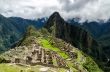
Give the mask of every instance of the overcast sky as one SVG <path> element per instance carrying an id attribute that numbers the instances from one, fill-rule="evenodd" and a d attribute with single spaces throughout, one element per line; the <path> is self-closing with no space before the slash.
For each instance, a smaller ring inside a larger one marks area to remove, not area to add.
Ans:
<path id="1" fill-rule="evenodd" d="M 58 11 L 61 15 L 62 17 L 66 19 L 76 17 L 78 17 L 84 20 L 88 19 L 89 20 L 103 19 L 105 20 L 109 18 L 110 18 L 110 0 L 0 0 L 0 14 L 4 15 L 9 17 L 12 16 L 22 17 L 28 19 L 35 19 L 43 17 L 47 17 L 51 15 L 54 11 Z"/>

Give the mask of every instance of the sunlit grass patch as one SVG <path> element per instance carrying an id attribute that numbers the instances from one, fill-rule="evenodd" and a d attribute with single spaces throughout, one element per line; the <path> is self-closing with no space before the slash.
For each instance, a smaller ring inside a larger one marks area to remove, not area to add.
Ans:
<path id="1" fill-rule="evenodd" d="M 56 52 L 63 58 L 65 59 L 68 58 L 68 55 L 64 52 L 59 49 L 60 48 L 54 47 L 55 46 L 51 45 L 51 42 L 50 44 L 48 40 L 43 38 L 39 38 L 39 40 L 38 40 L 43 47 Z"/>

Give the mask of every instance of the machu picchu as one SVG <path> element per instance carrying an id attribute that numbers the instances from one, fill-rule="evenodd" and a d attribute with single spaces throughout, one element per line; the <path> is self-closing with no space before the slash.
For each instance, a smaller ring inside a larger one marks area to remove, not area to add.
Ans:
<path id="1" fill-rule="evenodd" d="M 55 21 L 57 21 L 57 17 L 58 17 L 58 21 L 65 24 L 64 20 L 62 19 L 59 14 L 55 12 L 52 16 L 50 16 L 49 20 L 47 22 L 48 26 L 45 26 L 41 29 L 37 29 L 32 25 L 30 25 L 27 29 L 26 33 L 24 35 L 19 41 L 15 43 L 11 49 L 5 52 L 0 54 L 0 70 L 4 71 L 8 70 L 4 68 L 1 69 L 2 66 L 7 66 L 5 67 L 9 69 L 10 70 L 6 72 L 10 72 L 45 72 L 103 72 L 95 62 L 90 56 L 86 54 L 76 47 L 75 47 L 71 41 L 66 41 L 66 39 L 61 39 L 63 38 L 57 37 L 61 35 L 59 34 L 60 30 L 57 34 L 56 29 L 58 29 L 54 26 L 57 25 L 54 23 L 59 23 Z M 50 26 L 49 28 L 47 27 Z M 66 38 L 66 36 L 64 37 Z M 60 20 L 61 19 L 61 22 Z M 15 69 L 12 69 L 13 68 Z"/>

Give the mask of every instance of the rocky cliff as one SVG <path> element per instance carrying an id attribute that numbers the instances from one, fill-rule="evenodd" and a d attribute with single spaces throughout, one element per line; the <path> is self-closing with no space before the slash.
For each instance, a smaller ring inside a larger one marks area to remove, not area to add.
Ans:
<path id="1" fill-rule="evenodd" d="M 50 16 L 49 21 L 48 19 L 46 26 L 45 24 L 45 28 L 47 28 L 49 32 L 51 32 L 58 38 L 60 38 L 66 41 L 67 42 L 71 43 L 71 44 L 80 49 L 84 52 L 94 57 L 99 59 L 100 55 L 99 57 L 100 53 L 100 49 L 98 43 L 90 36 L 89 32 L 88 32 L 85 30 L 81 28 L 70 24 L 64 21 L 64 19 L 60 16 L 58 12 L 55 12 L 54 14 Z"/>

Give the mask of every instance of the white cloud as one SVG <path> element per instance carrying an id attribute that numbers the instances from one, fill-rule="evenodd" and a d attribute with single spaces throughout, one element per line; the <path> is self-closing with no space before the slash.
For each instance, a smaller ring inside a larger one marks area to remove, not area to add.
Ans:
<path id="1" fill-rule="evenodd" d="M 45 16 L 49 16 L 51 12 L 52 13 L 55 9 L 59 9 L 57 8 L 59 5 L 59 3 L 55 0 L 0 0 L 0 13 L 6 16 L 16 16 L 26 18 L 37 18 Z"/>
<path id="2" fill-rule="evenodd" d="M 59 11 L 61 15 L 62 16 L 66 19 L 76 17 L 82 18 L 84 20 L 88 19 L 89 20 L 103 19 L 105 20 L 110 18 L 110 0 L 0 0 L 0 14 L 2 14 L 9 17 L 12 16 L 16 16 L 30 19 L 42 17 L 49 16 L 55 11 Z"/>

